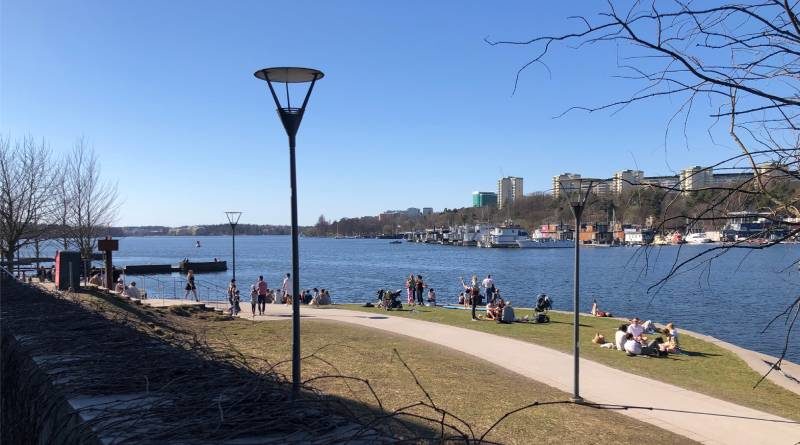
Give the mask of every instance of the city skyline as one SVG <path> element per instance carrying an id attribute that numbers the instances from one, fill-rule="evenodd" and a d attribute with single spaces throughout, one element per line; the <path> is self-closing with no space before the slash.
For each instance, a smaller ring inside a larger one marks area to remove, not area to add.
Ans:
<path id="1" fill-rule="evenodd" d="M 288 224 L 288 159 L 284 135 L 263 84 L 251 77 L 255 70 L 271 65 L 306 65 L 319 68 L 327 75 L 317 86 L 298 138 L 300 224 L 313 224 L 321 213 L 329 219 L 378 214 L 386 209 L 406 208 L 420 202 L 436 209 L 470 206 L 467 196 L 474 190 L 495 190 L 497 177 L 524 176 L 527 190 L 548 191 L 554 172 L 577 171 L 596 178 L 625 164 L 636 170 L 672 173 L 687 165 L 709 165 L 734 150 L 723 137 L 710 142 L 704 125 L 689 123 L 685 133 L 664 135 L 672 111 L 666 101 L 654 100 L 643 114 L 637 105 L 616 113 L 573 113 L 553 118 L 571 106 L 604 103 L 630 91 L 630 85 L 612 76 L 613 55 L 610 51 L 556 53 L 547 61 L 551 74 L 541 67 L 524 72 L 514 92 L 515 72 L 532 57 L 529 50 L 487 45 L 483 38 L 521 38 L 562 28 L 567 18 L 580 10 L 580 5 L 549 5 L 543 8 L 517 1 L 501 9 L 486 5 L 412 3 L 411 7 L 365 4 L 353 8 L 298 3 L 274 8 L 246 2 L 228 6 L 180 2 L 109 5 L 95 0 L 76 4 L 2 2 L 0 133 L 15 138 L 27 136 L 46 140 L 58 156 L 68 152 L 76 139 L 83 135 L 97 151 L 105 178 L 118 182 L 122 205 L 116 225 L 183 225 L 223 223 L 225 210 L 243 210 L 242 223 Z M 288 40 L 284 37 L 299 16 L 307 39 Z M 591 77 L 595 89 L 575 88 Z M 450 21 L 456 8 L 462 19 Z M 274 26 L 263 28 L 266 17 Z M 48 71 L 39 67 L 46 58 Z"/>

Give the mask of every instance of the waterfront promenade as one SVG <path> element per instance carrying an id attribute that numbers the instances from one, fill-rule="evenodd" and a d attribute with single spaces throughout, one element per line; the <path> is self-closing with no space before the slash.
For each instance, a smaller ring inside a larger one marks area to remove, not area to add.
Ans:
<path id="1" fill-rule="evenodd" d="M 711 397 L 651 379 L 631 374 L 588 360 L 581 360 L 581 395 L 588 401 L 707 444 L 796 444 L 800 439 L 800 423 Z M 572 356 L 546 347 L 472 330 L 412 319 L 392 316 L 388 313 L 375 314 L 343 309 L 321 309 L 302 307 L 303 320 L 318 319 L 349 323 L 429 341 L 485 360 L 524 376 L 569 393 L 572 389 Z M 258 321 L 289 320 L 292 307 L 280 305 L 268 305 L 268 315 L 251 318 L 249 311 L 241 312 L 242 317 Z M 185 300 L 155 300 L 145 301 L 154 306 L 192 303 Z M 536 400 L 537 394 L 530 394 L 530 400 Z M 224 309 L 224 305 L 214 304 L 218 309 Z M 646 360 L 646 358 L 632 358 L 632 360 Z"/>

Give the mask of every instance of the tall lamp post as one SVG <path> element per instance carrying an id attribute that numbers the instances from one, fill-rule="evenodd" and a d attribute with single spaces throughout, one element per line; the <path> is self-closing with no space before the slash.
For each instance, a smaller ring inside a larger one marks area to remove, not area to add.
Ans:
<path id="1" fill-rule="evenodd" d="M 575 219 L 574 246 L 575 250 L 573 308 L 573 348 L 574 370 L 573 393 L 571 400 L 576 403 L 582 403 L 584 399 L 580 396 L 579 385 L 579 360 L 580 354 L 579 331 L 580 291 L 580 231 L 582 214 L 586 206 L 592 184 L 591 180 L 586 185 L 579 179 L 570 182 L 570 186 L 566 188 L 569 203 Z M 566 189 L 561 185 L 562 190 Z"/>
<path id="2" fill-rule="evenodd" d="M 254 73 L 255 77 L 266 82 L 277 109 L 278 114 L 288 137 L 290 164 L 291 216 L 292 256 L 292 319 L 293 323 L 292 334 L 292 393 L 295 397 L 299 394 L 300 384 L 300 328 L 299 299 L 297 295 L 300 289 L 299 280 L 299 262 L 297 202 L 297 193 L 295 151 L 296 135 L 303 117 L 310 95 L 317 80 L 321 79 L 325 75 L 320 71 L 315 69 L 292 67 L 264 68 Z M 308 83 L 309 85 L 302 103 L 299 108 L 291 106 L 289 90 L 289 84 L 301 84 Z M 286 102 L 285 106 L 281 104 L 272 83 L 284 84 L 285 88 Z"/>
<path id="3" fill-rule="evenodd" d="M 233 276 L 233 280 L 236 281 L 236 267 L 235 244 L 235 230 L 242 213 L 243 212 L 237 211 L 226 211 L 225 214 L 228 220 L 232 230 L 232 258 Z"/>

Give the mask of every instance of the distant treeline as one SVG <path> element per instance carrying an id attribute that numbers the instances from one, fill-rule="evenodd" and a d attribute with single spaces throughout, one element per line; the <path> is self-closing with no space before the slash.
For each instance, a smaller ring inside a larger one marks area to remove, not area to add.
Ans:
<path id="1" fill-rule="evenodd" d="M 110 228 L 109 233 L 112 236 L 200 236 L 231 235 L 231 227 L 227 224 L 217 224 L 215 225 L 204 225 L 175 227 L 159 226 L 140 226 L 114 227 Z M 263 225 L 249 224 L 239 224 L 236 227 L 236 235 L 287 235 L 291 233 L 290 226 Z"/>

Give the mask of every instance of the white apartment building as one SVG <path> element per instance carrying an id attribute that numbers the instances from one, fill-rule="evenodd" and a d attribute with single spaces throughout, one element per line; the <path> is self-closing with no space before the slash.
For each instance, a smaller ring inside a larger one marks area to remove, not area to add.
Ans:
<path id="1" fill-rule="evenodd" d="M 517 200 L 523 198 L 523 178 L 510 176 L 499 179 L 497 185 L 498 193 L 497 191 L 498 208 L 501 209 Z"/>

